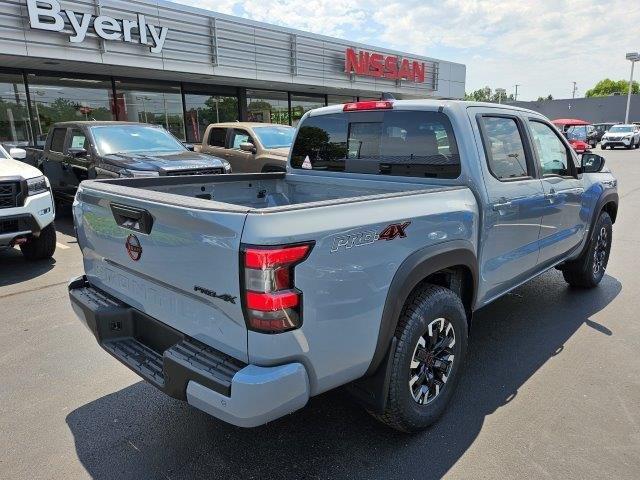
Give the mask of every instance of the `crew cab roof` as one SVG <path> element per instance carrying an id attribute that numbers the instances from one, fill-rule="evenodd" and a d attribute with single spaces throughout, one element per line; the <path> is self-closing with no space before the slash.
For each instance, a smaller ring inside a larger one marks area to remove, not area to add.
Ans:
<path id="1" fill-rule="evenodd" d="M 87 120 L 85 121 L 73 121 L 57 122 L 52 126 L 54 127 L 89 126 L 106 126 L 129 125 L 140 125 L 157 127 L 161 127 L 161 125 L 156 125 L 145 123 L 125 121 L 99 121 Z"/>
<path id="2" fill-rule="evenodd" d="M 444 99 L 412 99 L 408 100 L 393 100 L 394 108 L 419 109 L 432 110 L 437 110 L 440 108 L 465 109 L 471 107 L 478 107 L 518 111 L 538 116 L 542 115 L 532 110 L 508 104 L 498 104 L 494 103 Z M 343 104 L 338 104 L 311 110 L 309 114 L 311 116 L 343 112 Z"/>

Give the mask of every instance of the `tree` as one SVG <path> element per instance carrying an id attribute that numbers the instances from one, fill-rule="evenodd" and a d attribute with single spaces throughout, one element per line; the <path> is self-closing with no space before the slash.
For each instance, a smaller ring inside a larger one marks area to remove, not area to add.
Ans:
<path id="1" fill-rule="evenodd" d="M 508 102 L 515 100 L 513 94 L 503 95 L 500 99 L 500 95 L 487 86 L 483 88 L 476 90 L 470 93 L 465 93 L 464 100 L 483 102 L 489 102 L 493 103 Z"/>
<path id="2" fill-rule="evenodd" d="M 541 102 L 551 100 L 553 100 L 553 96 L 550 94 L 546 97 L 541 97 L 543 96 L 538 97 L 537 102 Z"/>
<path id="3" fill-rule="evenodd" d="M 600 81 L 591 89 L 587 90 L 585 96 L 590 97 L 607 96 L 615 94 L 624 95 L 628 94 L 628 86 L 629 84 L 627 80 L 621 80 L 615 81 L 607 78 Z M 632 93 L 636 94 L 640 93 L 640 86 L 637 81 L 634 81 L 632 85 Z"/>

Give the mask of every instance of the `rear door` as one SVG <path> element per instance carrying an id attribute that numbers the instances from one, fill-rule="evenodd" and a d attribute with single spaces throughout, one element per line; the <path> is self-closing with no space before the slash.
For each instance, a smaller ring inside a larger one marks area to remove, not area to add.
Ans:
<path id="1" fill-rule="evenodd" d="M 156 196 L 156 201 L 134 198 L 129 194 L 118 194 L 95 187 L 85 184 L 78 196 L 79 202 L 74 212 L 79 244 L 83 254 L 85 272 L 90 283 L 117 297 L 137 309 L 186 334 L 236 358 L 247 361 L 247 333 L 240 300 L 239 255 L 241 235 L 246 215 L 245 209 L 237 208 L 226 211 L 208 209 L 210 202 L 173 195 L 179 201 L 202 204 L 202 208 L 186 205 L 158 203 L 158 193 L 141 191 L 142 195 Z"/>
<path id="2" fill-rule="evenodd" d="M 487 288 L 486 295 L 491 298 L 503 293 L 532 274 L 536 269 L 539 251 L 538 240 L 544 202 L 544 192 L 536 171 L 535 164 L 528 140 L 524 120 L 512 111 L 495 109 L 495 113 L 487 113 L 487 109 L 469 108 L 481 139 L 483 156 L 482 166 L 489 204 L 485 207 L 485 219 L 481 243 L 480 268 Z"/>
<path id="3" fill-rule="evenodd" d="M 221 158 L 227 158 L 227 142 L 228 128 L 224 127 L 212 127 L 209 131 L 209 133 L 205 141 L 206 142 L 203 149 L 204 152 Z"/>
<path id="4" fill-rule="evenodd" d="M 48 138 L 44 156 L 43 167 L 44 173 L 49 179 L 56 196 L 69 197 L 75 193 L 75 178 L 68 167 L 64 153 L 66 144 L 67 132 L 67 127 L 55 127 Z"/>
<path id="5" fill-rule="evenodd" d="M 581 213 L 584 190 L 582 182 L 578 177 L 571 150 L 561 138 L 551 124 L 539 118 L 529 118 L 528 125 L 532 141 L 534 154 L 540 170 L 545 197 L 544 209 L 540 231 L 540 263 L 550 262 L 562 256 L 580 244 L 585 232 L 588 216 Z"/>

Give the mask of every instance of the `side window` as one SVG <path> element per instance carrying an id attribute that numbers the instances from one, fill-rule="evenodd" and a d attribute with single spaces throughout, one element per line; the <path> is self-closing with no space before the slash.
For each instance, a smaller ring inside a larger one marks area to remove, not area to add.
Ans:
<path id="1" fill-rule="evenodd" d="M 73 129 L 71 132 L 71 140 L 68 148 L 79 149 L 83 149 L 88 150 L 88 143 L 85 134 L 81 130 L 77 129 Z"/>
<path id="2" fill-rule="evenodd" d="M 543 175 L 551 175 L 572 176 L 570 165 L 570 156 L 564 143 L 558 137 L 552 128 L 546 124 L 541 122 L 531 120 L 530 125 L 532 134 L 533 144 L 540 162 Z"/>
<path id="3" fill-rule="evenodd" d="M 236 149 L 240 149 L 240 144 L 245 142 L 249 142 L 253 143 L 252 139 L 246 131 L 238 129 L 233 129 L 229 148 Z"/>
<path id="4" fill-rule="evenodd" d="M 208 140 L 208 145 L 218 147 L 225 147 L 226 137 L 226 133 L 227 129 L 223 128 L 212 128 Z"/>
<path id="5" fill-rule="evenodd" d="M 50 146 L 50 150 L 54 152 L 62 153 L 64 150 L 65 141 L 66 133 L 66 128 L 57 128 L 53 130 L 51 143 Z"/>
<path id="6" fill-rule="evenodd" d="M 485 150 L 490 171 L 498 180 L 506 180 L 531 176 L 528 168 L 524 145 L 516 119 L 509 117 L 499 117 L 483 116 L 481 118 Z"/>

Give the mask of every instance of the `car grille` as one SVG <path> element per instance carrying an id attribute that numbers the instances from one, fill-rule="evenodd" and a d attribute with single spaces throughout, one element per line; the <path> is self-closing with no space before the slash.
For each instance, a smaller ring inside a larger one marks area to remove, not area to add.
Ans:
<path id="1" fill-rule="evenodd" d="M 162 172 L 164 175 L 171 176 L 177 176 L 200 175 L 206 175 L 223 174 L 223 168 L 200 168 L 198 169 L 171 170 Z"/>
<path id="2" fill-rule="evenodd" d="M 609 141 L 618 141 L 622 140 L 622 138 L 621 136 L 615 137 L 611 136 L 607 138 L 604 140 Z"/>
<path id="3" fill-rule="evenodd" d="M 0 185 L 0 208 L 11 208 L 19 206 L 18 204 L 20 191 L 20 184 L 17 182 L 2 182 Z"/>
<path id="4" fill-rule="evenodd" d="M 19 231 L 19 223 L 18 219 L 10 219 L 8 220 L 0 220 L 0 234 L 15 233 Z"/>

